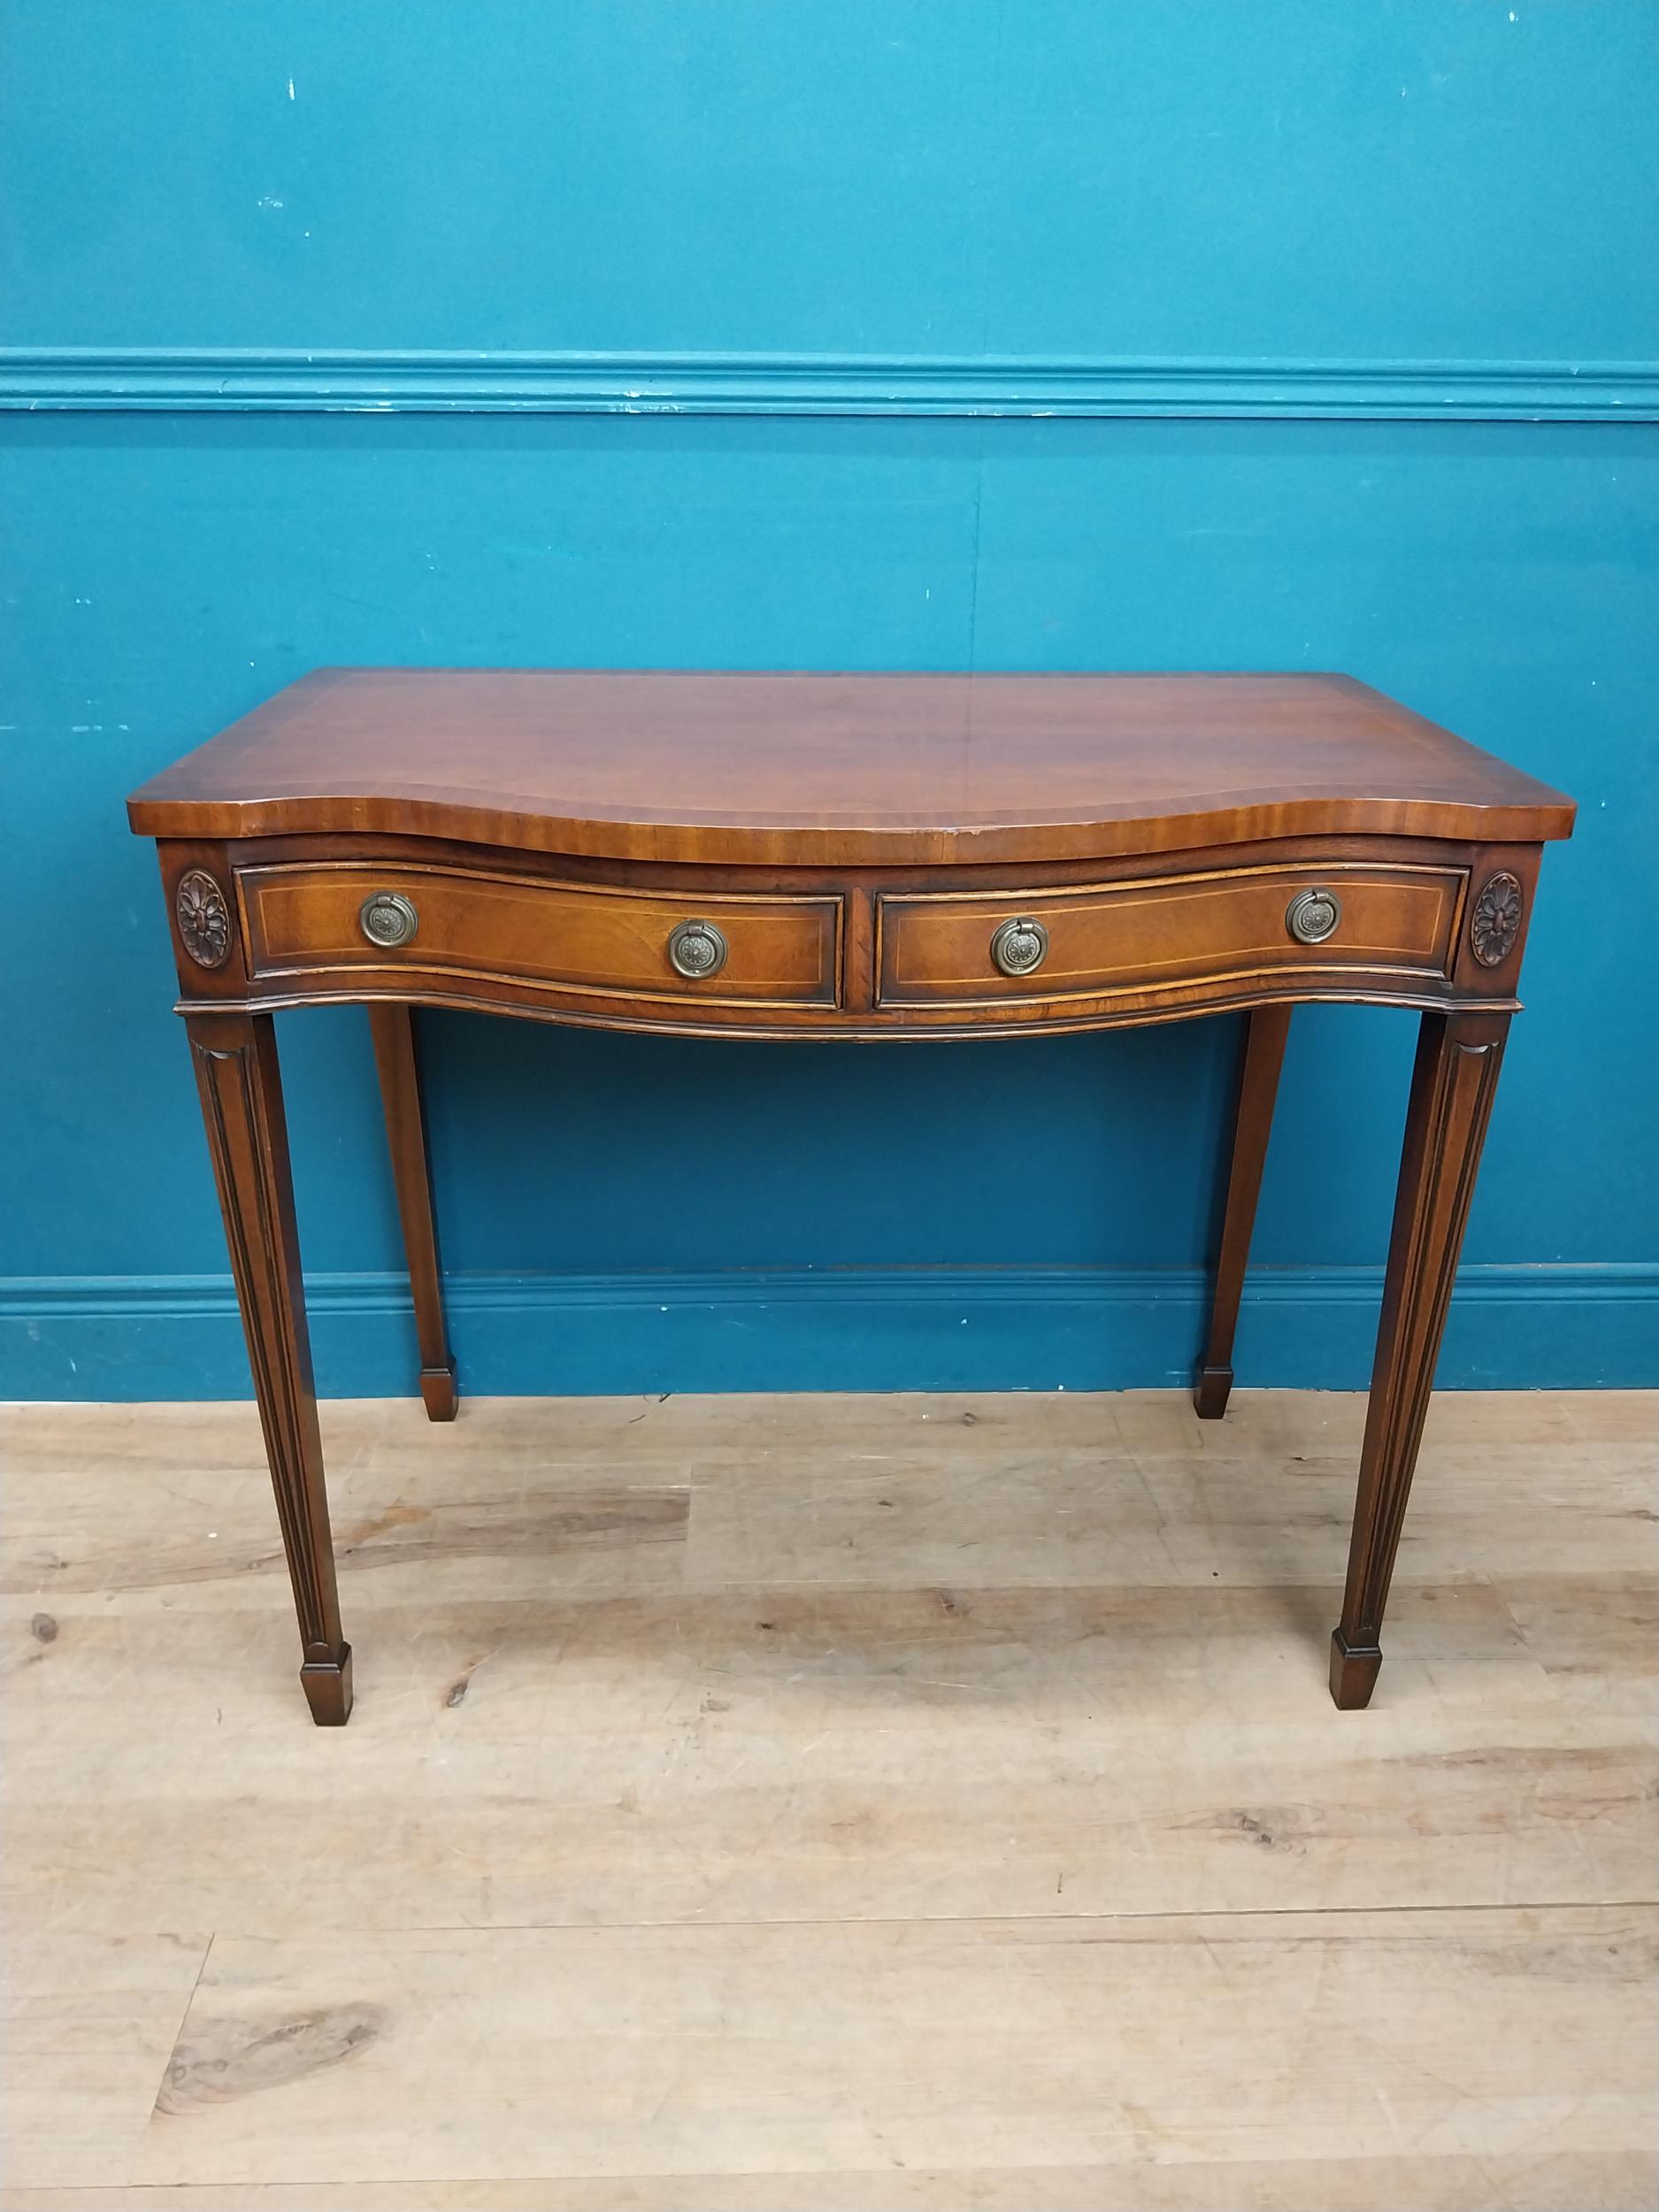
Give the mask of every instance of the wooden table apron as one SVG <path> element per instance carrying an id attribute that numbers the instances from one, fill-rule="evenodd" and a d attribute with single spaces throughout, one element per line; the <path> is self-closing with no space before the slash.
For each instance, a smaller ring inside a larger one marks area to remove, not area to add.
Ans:
<path id="1" fill-rule="evenodd" d="M 351 1709 L 351 1654 L 340 1620 L 273 1011 L 344 1002 L 368 1006 L 413 1295 L 421 1395 L 434 1421 L 456 1413 L 411 1009 L 448 1004 L 592 1026 L 777 1040 L 960 1039 L 1113 1027 L 1242 1010 L 1248 1014 L 1209 1332 L 1196 1367 L 1196 1411 L 1221 1418 L 1233 1382 L 1233 1336 L 1292 1005 L 1362 1001 L 1421 1012 L 1331 1693 L 1341 1708 L 1367 1704 L 1381 1663 L 1380 1625 L 1518 975 L 1543 839 L 1569 833 L 1571 803 L 1347 679 L 495 677 L 442 672 L 334 672 L 303 681 L 134 795 L 133 826 L 157 838 L 190 1041 L 300 1625 L 303 1686 L 319 1724 L 342 1724 Z M 778 766 L 804 729 L 816 741 L 813 785 L 798 805 Z M 672 784 L 687 749 L 702 762 L 693 804 Z M 1002 729 L 1011 718 L 1027 741 L 1009 785 Z"/>

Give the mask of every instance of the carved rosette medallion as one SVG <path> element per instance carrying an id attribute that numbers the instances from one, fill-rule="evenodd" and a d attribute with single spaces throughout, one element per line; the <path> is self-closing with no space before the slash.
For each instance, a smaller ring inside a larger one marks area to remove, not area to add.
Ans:
<path id="1" fill-rule="evenodd" d="M 230 917 L 225 895 L 216 879 L 203 869 L 191 869 L 180 879 L 175 895 L 175 910 L 180 937 L 191 959 L 204 969 L 217 969 L 224 964 L 230 951 Z"/>
<path id="2" fill-rule="evenodd" d="M 1509 871 L 1499 871 L 1487 878 L 1475 899 L 1471 918 L 1471 941 L 1475 958 L 1483 967 L 1496 968 L 1509 957 L 1517 941 L 1523 914 L 1524 895 L 1520 880 Z"/>

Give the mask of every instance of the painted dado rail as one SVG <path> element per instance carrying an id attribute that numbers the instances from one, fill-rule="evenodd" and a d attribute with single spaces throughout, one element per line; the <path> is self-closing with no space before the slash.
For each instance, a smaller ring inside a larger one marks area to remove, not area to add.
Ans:
<path id="1" fill-rule="evenodd" d="M 1025 418 L 1601 421 L 1659 421 L 1659 362 L 1144 359 L 664 354 L 600 352 L 35 349 L 0 349 L 0 406 L 14 410 L 196 411 L 219 409 L 310 412 L 503 412 Z"/>

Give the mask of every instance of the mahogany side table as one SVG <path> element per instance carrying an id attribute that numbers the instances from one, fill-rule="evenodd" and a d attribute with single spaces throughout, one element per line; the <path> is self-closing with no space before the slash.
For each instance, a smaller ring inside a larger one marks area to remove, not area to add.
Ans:
<path id="1" fill-rule="evenodd" d="M 1197 1414 L 1224 1414 L 1245 1265 L 1290 1009 L 1297 1002 L 1366 1002 L 1421 1012 L 1331 1693 L 1340 1708 L 1366 1705 L 1381 1664 L 1380 1625 L 1523 954 L 1542 843 L 1571 833 L 1572 802 L 1347 676 L 1306 674 L 1115 676 L 731 675 L 342 669 L 307 676 L 143 787 L 128 803 L 133 830 L 157 838 L 182 997 L 299 1620 L 303 1689 L 318 1724 L 342 1724 L 351 1709 L 351 1658 L 340 1618 L 273 1018 L 274 1010 L 347 1002 L 369 1007 L 413 1294 L 422 1398 L 434 1421 L 455 1415 L 411 1008 L 447 1004 L 602 1027 L 752 1039 L 947 1039 L 1106 1028 L 1243 1009 L 1248 1019 L 1209 1336 L 1196 1371 Z"/>

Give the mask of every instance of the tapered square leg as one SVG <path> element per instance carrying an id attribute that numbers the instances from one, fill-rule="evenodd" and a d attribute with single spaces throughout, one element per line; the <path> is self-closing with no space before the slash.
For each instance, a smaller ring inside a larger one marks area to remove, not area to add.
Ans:
<path id="1" fill-rule="evenodd" d="M 351 1707 L 350 1652 L 342 1632 L 274 1033 L 271 1017 L 212 1013 L 188 1016 L 187 1023 L 280 1520 L 303 1649 L 302 1684 L 318 1724 L 343 1725 Z"/>
<path id="2" fill-rule="evenodd" d="M 1335 1703 L 1347 1709 L 1367 1704 L 1381 1663 L 1380 1630 L 1509 1018 L 1503 1012 L 1423 1016 L 1413 1077 L 1359 1478 L 1343 1610 L 1333 1643 L 1331 1688 Z"/>
<path id="3" fill-rule="evenodd" d="M 457 1403 L 454 1364 L 449 1348 L 421 1086 L 411 1007 L 396 1002 L 371 1005 L 370 1019 L 415 1316 L 419 1362 L 419 1386 L 429 1419 L 438 1422 L 454 1419 Z"/>
<path id="4" fill-rule="evenodd" d="M 1249 1013 L 1234 1118 L 1222 1239 L 1216 1269 L 1207 1347 L 1194 1377 L 1194 1404 L 1200 1419 L 1220 1419 L 1225 1414 L 1233 1381 L 1233 1348 L 1265 1158 L 1292 1011 L 1288 1004 L 1259 1007 Z"/>

